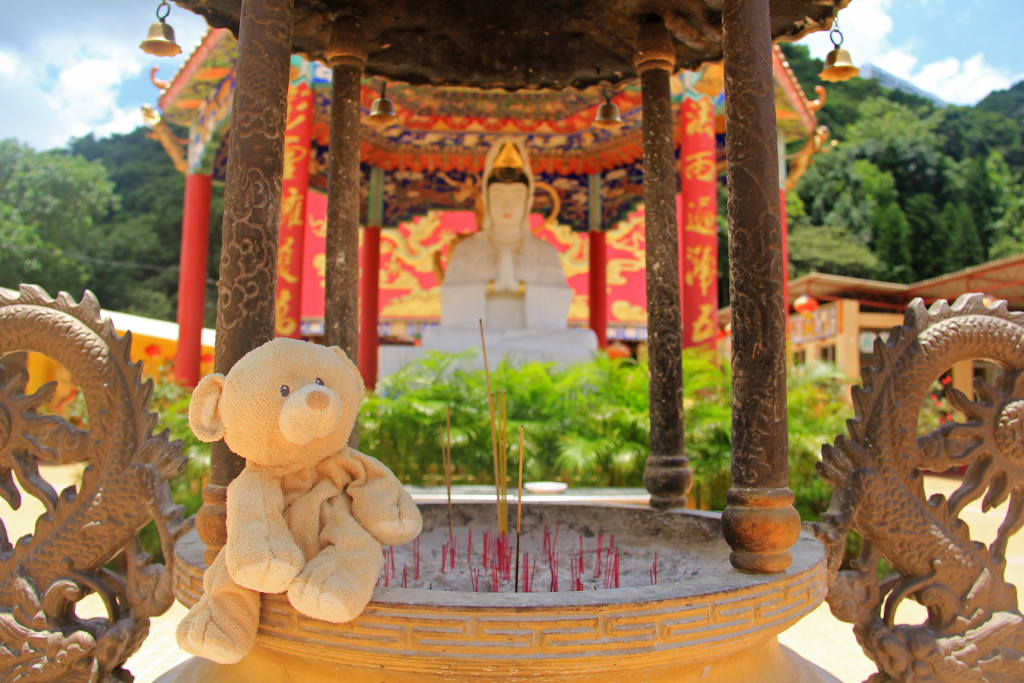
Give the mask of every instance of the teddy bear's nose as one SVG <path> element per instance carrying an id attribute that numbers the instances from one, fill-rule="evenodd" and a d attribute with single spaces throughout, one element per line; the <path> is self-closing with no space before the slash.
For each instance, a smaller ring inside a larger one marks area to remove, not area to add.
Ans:
<path id="1" fill-rule="evenodd" d="M 329 398 L 324 392 L 318 391 L 312 391 L 307 394 L 306 401 L 309 407 L 314 410 L 323 410 L 327 408 L 329 404 Z"/>

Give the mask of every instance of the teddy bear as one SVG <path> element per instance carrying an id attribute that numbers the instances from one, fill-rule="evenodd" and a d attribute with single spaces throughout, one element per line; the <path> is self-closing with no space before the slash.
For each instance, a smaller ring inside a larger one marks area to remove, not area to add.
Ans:
<path id="1" fill-rule="evenodd" d="M 216 373 L 204 377 L 194 390 L 189 407 L 189 425 L 200 441 L 211 442 L 221 439 L 247 463 L 241 473 L 227 488 L 227 542 L 204 574 L 204 594 L 177 627 L 178 645 L 194 654 L 226 665 L 240 661 L 254 645 L 259 620 L 261 593 L 286 593 L 291 606 L 307 616 L 339 624 L 357 618 L 369 601 L 384 563 L 383 545 L 401 545 L 414 539 L 422 529 L 421 513 L 393 473 L 377 460 L 347 446 L 364 390 L 361 374 L 341 349 L 280 337 L 249 351 L 226 375 Z"/>

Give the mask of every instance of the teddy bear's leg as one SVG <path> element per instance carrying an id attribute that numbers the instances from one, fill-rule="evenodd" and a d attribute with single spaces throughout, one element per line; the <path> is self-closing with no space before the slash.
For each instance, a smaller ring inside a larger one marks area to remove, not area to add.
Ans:
<path id="1" fill-rule="evenodd" d="M 335 623 L 351 621 L 361 613 L 369 601 L 384 563 L 382 545 L 351 517 L 349 498 L 344 492 L 323 503 L 321 510 L 322 529 L 320 535 L 322 550 L 310 560 L 288 590 L 289 601 L 299 611 L 309 616 Z"/>
<path id="2" fill-rule="evenodd" d="M 195 655 L 223 664 L 238 663 L 251 649 L 255 641 L 260 609 L 260 593 L 237 585 L 231 578 L 226 565 L 225 552 L 221 551 L 204 575 L 204 594 L 179 624 L 176 630 L 177 642 L 181 648 Z"/>

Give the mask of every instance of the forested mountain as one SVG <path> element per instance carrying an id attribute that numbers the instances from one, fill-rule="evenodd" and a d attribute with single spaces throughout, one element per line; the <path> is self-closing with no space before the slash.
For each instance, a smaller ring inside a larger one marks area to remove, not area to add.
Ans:
<path id="1" fill-rule="evenodd" d="M 990 95 L 976 106 L 937 108 L 923 98 L 883 88 L 875 80 L 858 79 L 827 85 L 828 96 L 818 120 L 829 127 L 835 146 L 817 154 L 787 203 L 790 226 L 790 272 L 793 277 L 809 270 L 903 282 L 918 280 L 1024 250 L 1024 82 Z M 65 289 L 79 298 L 84 287 L 94 290 L 105 308 L 172 320 L 175 314 L 184 181 L 158 144 L 142 129 L 100 140 L 90 136 L 73 141 L 67 149 L 38 152 L 10 140 L 0 141 L 0 286 L 15 287 L 21 282 L 34 282 L 52 293 Z M 219 258 L 222 188 L 213 188 L 206 324 L 214 324 L 215 282 Z M 782 46 L 802 86 L 811 93 L 823 66 L 801 45 Z M 728 303 L 722 267 L 721 304 Z M 724 231 L 720 240 L 723 267 L 726 244 Z M 719 206 L 723 218 L 726 205 L 721 187 Z"/>
<path id="2" fill-rule="evenodd" d="M 827 102 L 819 114 L 820 123 L 830 127 L 835 147 L 817 155 L 789 198 L 791 275 L 798 275 L 809 270 L 903 282 L 920 280 L 1024 250 L 1024 185 L 1024 123 L 1019 115 L 1006 115 L 1024 104 L 1024 83 L 991 95 L 976 107 L 951 106 L 940 109 L 924 98 L 883 88 L 876 81 L 856 78 L 847 82 L 827 84 Z M 810 57 L 805 45 L 783 45 L 783 49 L 800 82 L 809 91 L 817 82 L 822 63 Z"/>
<path id="3" fill-rule="evenodd" d="M 37 283 L 53 294 L 62 289 L 79 298 L 86 287 L 94 292 L 104 307 L 172 321 L 175 317 L 185 177 L 176 171 L 159 143 L 146 137 L 147 129 L 140 127 L 131 133 L 98 140 L 91 135 L 72 141 L 67 149 L 37 152 L 12 140 L 0 141 L 0 286 L 16 288 L 19 282 Z M 211 237 L 206 323 L 214 324 L 216 272 L 219 259 L 222 189 L 215 187 L 211 210 Z"/>

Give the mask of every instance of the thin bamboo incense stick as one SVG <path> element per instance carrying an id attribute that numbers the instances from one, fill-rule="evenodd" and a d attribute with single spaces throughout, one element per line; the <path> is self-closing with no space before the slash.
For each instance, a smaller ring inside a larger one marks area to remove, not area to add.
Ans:
<path id="1" fill-rule="evenodd" d="M 524 426 L 520 425 L 520 432 L 519 454 L 518 473 L 518 489 L 517 512 L 517 522 L 515 579 L 515 592 L 519 591 L 520 542 L 521 532 L 522 504 L 523 467 L 524 449 Z"/>
<path id="2" fill-rule="evenodd" d="M 490 423 L 492 442 L 492 454 L 495 478 L 496 494 L 499 492 L 498 465 L 498 443 L 496 433 L 495 413 L 494 396 L 491 389 L 483 323 L 482 319 L 479 319 L 481 342 L 485 374 L 486 388 L 488 399 L 490 418 Z M 500 528 L 501 517 L 500 516 L 500 498 L 498 501 L 498 523 Z"/>
<path id="3" fill-rule="evenodd" d="M 499 532 L 508 536 L 508 510 L 507 506 L 508 488 L 508 474 L 507 470 L 508 448 L 507 419 L 507 392 L 498 392 L 498 408 L 499 462 L 499 477 L 500 483 L 499 492 Z"/>
<path id="4" fill-rule="evenodd" d="M 442 452 L 446 486 L 449 517 L 449 535 L 450 541 L 454 542 L 453 521 L 453 515 L 451 495 L 451 451 L 450 428 L 450 406 L 446 406 L 446 425 L 445 432 L 442 436 Z"/>

